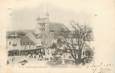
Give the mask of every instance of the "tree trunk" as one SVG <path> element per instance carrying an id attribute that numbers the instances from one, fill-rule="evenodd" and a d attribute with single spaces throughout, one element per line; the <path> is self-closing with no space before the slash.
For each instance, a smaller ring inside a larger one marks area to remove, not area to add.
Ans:
<path id="1" fill-rule="evenodd" d="M 81 59 L 82 55 L 82 49 L 79 49 L 78 56 L 78 63 L 80 64 L 82 61 L 82 57 Z"/>

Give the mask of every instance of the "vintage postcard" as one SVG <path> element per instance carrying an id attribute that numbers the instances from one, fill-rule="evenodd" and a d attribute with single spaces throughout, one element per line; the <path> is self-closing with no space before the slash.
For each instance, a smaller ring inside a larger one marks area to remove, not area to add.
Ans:
<path id="1" fill-rule="evenodd" d="M 114 65 L 115 61 L 114 57 L 115 53 L 114 47 L 115 49 L 115 19 L 115 0 L 6 0 L 2 1 L 2 0 L 0 2 L 0 8 L 1 12 L 0 16 L 0 50 L 1 48 L 0 55 L 0 73 L 114 73 Z"/>

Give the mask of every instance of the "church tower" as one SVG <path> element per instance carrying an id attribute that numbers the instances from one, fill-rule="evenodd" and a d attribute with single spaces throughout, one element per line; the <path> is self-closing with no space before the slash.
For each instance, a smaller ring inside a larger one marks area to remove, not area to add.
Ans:
<path id="1" fill-rule="evenodd" d="M 49 14 L 47 13 L 46 15 L 41 17 L 37 18 L 37 24 L 39 31 L 43 33 L 44 32 L 46 31 L 46 26 L 49 22 Z"/>
<path id="2" fill-rule="evenodd" d="M 46 12 L 45 16 L 44 16 L 37 18 L 37 28 L 38 32 L 36 33 L 40 34 L 37 36 L 39 36 L 41 40 L 41 44 L 44 45 L 45 45 L 45 41 L 47 36 L 47 31 L 48 31 L 46 26 L 49 24 L 49 14 L 47 13 Z"/>

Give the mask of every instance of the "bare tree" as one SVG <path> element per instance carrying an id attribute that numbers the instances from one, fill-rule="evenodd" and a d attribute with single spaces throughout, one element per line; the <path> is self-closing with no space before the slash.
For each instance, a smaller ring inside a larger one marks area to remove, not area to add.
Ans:
<path id="1" fill-rule="evenodd" d="M 72 23 L 71 25 L 73 29 L 73 31 L 69 31 L 68 34 L 62 35 L 60 35 L 64 37 L 65 38 L 58 39 L 57 43 L 52 44 L 52 47 L 50 48 L 54 48 L 56 49 L 55 54 L 56 56 L 57 54 L 57 53 L 61 53 L 61 55 L 63 55 L 63 53 L 68 52 L 69 52 L 69 53 L 72 57 L 74 61 L 75 64 L 82 64 L 80 63 L 84 64 L 90 62 L 93 57 L 93 53 L 91 45 L 90 47 L 90 42 L 93 41 L 93 32 L 91 28 L 87 25 L 81 25 L 76 23 Z M 61 49 L 61 52 L 59 50 L 59 46 L 64 46 L 64 45 L 66 46 L 62 48 L 64 49 Z M 66 32 L 62 32 L 60 33 L 64 33 Z"/>
<path id="2" fill-rule="evenodd" d="M 91 58 L 92 53 L 91 49 L 90 42 L 93 41 L 92 30 L 88 25 L 82 25 L 74 23 L 71 24 L 73 29 L 74 29 L 71 33 L 71 37 L 69 37 L 70 41 L 68 42 L 66 39 L 65 43 L 67 47 L 68 48 L 69 48 L 71 55 L 75 61 L 75 64 L 85 63 L 83 62 L 87 59 L 87 61 L 90 56 Z M 84 52 L 84 53 L 83 55 L 83 50 L 87 48 L 91 50 Z M 87 57 L 87 58 L 85 58 L 81 57 L 85 54 Z"/>

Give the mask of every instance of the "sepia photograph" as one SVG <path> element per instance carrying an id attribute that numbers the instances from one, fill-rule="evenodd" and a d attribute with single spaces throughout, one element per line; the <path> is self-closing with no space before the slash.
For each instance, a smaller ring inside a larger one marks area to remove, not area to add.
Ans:
<path id="1" fill-rule="evenodd" d="M 0 1 L 1 3 L 0 7 L 1 13 L 0 21 L 1 25 L 0 30 L 0 49 L 1 47 L 0 56 L 0 73 L 77 73 L 114 73 L 114 64 L 115 58 L 114 60 L 115 36 L 115 20 L 114 22 L 115 16 L 115 1 L 113 0 L 93 0 L 95 1 L 87 0 L 67 0 L 69 1 L 63 0 L 27 0 L 10 0 L 12 1 L 7 0 L 5 1 Z"/>

